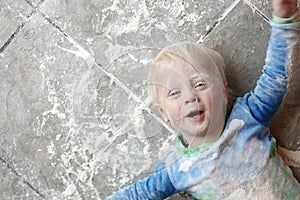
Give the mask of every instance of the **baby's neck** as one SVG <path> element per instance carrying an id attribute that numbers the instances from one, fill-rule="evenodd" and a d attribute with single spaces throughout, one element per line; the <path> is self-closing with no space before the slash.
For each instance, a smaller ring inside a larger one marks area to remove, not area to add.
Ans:
<path id="1" fill-rule="evenodd" d="M 208 137 L 206 137 L 194 136 L 193 138 L 183 137 L 185 136 L 180 136 L 181 143 L 182 143 L 185 148 L 189 148 L 190 149 L 195 148 L 204 144 L 206 144 L 206 143 L 215 141 L 216 140 L 208 139 Z"/>
<path id="2" fill-rule="evenodd" d="M 181 142 L 186 148 L 192 149 L 210 142 L 214 142 L 217 141 L 221 134 L 222 134 L 222 130 L 217 130 L 219 131 L 214 131 L 215 134 L 214 134 L 210 132 L 203 136 L 197 135 L 187 135 L 183 134 L 180 136 Z"/>

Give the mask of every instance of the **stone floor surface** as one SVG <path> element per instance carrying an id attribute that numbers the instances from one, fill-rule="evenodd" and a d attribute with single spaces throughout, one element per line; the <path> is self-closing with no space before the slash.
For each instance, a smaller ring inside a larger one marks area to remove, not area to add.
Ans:
<path id="1" fill-rule="evenodd" d="M 226 72 L 232 96 L 242 95 L 254 86 L 262 70 L 269 33 L 268 19 L 271 15 L 271 0 L 174 0 L 76 0 L 1 0 L 0 5 L 0 149 L 0 200 L 31 199 L 69 199 L 73 200 L 94 199 L 103 199 L 113 192 L 144 177 L 151 172 L 157 163 L 167 151 L 173 139 L 168 127 L 150 105 L 147 97 L 146 82 L 149 66 L 154 56 L 166 45 L 182 41 L 204 43 L 220 52 L 224 57 L 226 64 Z M 295 137 L 295 133 L 300 131 L 300 85 L 298 80 L 272 123 L 272 133 L 276 138 L 280 138 L 281 145 L 295 150 L 299 147 L 300 135 Z M 287 130 L 288 141 L 284 141 L 279 134 L 283 130 Z M 175 195 L 169 199 L 193 199 L 184 195 Z M 282 124 L 279 128 L 278 121 Z"/>

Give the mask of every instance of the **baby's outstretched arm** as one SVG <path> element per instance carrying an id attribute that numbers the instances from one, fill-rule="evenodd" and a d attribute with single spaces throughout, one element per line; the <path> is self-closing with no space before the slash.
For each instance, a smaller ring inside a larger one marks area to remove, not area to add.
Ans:
<path id="1" fill-rule="evenodd" d="M 131 200 L 147 199 L 151 200 L 152 199 L 164 199 L 178 192 L 174 187 L 168 175 L 167 168 L 167 167 L 164 162 L 160 162 L 160 164 L 156 167 L 155 171 L 146 178 L 135 183 L 115 193 L 107 198 L 106 200 L 120 200 L 133 199 Z"/>

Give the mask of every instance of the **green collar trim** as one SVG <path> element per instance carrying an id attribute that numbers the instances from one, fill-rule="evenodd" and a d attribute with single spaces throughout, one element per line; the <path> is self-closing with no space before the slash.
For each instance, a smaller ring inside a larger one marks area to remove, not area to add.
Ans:
<path id="1" fill-rule="evenodd" d="M 175 141 L 175 145 L 179 153 L 181 153 L 186 156 L 188 157 L 192 157 L 197 156 L 205 152 L 210 149 L 210 147 L 216 142 L 209 142 L 197 147 L 189 149 L 190 148 L 185 148 L 181 142 L 180 137 L 181 136 L 177 135 Z"/>

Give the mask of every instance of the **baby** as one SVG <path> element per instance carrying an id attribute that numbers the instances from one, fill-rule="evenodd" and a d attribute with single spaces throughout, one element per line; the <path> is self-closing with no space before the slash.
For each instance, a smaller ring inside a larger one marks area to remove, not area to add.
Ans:
<path id="1" fill-rule="evenodd" d="M 149 75 L 149 91 L 154 103 L 165 120 L 170 123 L 177 133 L 175 144 L 177 151 L 171 152 L 157 167 L 154 172 L 144 179 L 112 195 L 107 199 L 163 199 L 182 191 L 187 191 L 197 199 L 300 199 L 300 186 L 289 170 L 283 163 L 276 150 L 274 138 L 270 136 L 268 126 L 271 119 L 279 107 L 286 92 L 289 70 L 298 52 L 299 38 L 298 23 L 294 23 L 298 19 L 297 0 L 273 0 L 274 17 L 271 23 L 272 29 L 263 73 L 254 89 L 242 98 L 238 98 L 227 118 L 228 89 L 224 71 L 224 61 L 218 53 L 202 45 L 190 43 L 179 43 L 166 47 L 155 59 Z"/>

